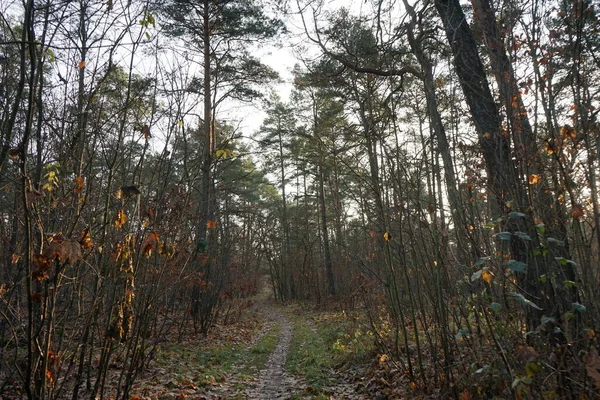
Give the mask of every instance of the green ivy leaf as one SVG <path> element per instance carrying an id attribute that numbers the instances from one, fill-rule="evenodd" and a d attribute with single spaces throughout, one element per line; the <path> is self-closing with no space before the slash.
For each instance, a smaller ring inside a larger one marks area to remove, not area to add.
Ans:
<path id="1" fill-rule="evenodd" d="M 471 281 L 476 281 L 474 280 L 480 279 L 483 271 L 481 268 L 480 270 L 479 270 L 475 272 L 471 275 Z"/>
<path id="2" fill-rule="evenodd" d="M 576 302 L 572 304 L 574 309 L 575 310 L 581 313 L 585 313 L 587 311 L 586 307 L 581 304 L 577 302 Z"/>
<path id="3" fill-rule="evenodd" d="M 543 310 L 540 307 L 531 301 L 527 299 L 522 295 L 518 293 L 512 292 L 508 294 L 516 299 L 516 300 L 522 304 L 526 305 L 538 310 Z"/>
<path id="4" fill-rule="evenodd" d="M 561 241 L 557 239 L 550 237 L 547 238 L 548 243 L 550 243 L 555 244 L 559 246 L 564 247 L 565 245 L 564 241 Z"/>
<path id="5" fill-rule="evenodd" d="M 513 260 L 511 260 L 503 264 L 504 266 L 508 267 L 511 271 L 516 272 L 525 273 L 527 269 L 527 264 L 523 263 L 524 262 Z"/>
<path id="6" fill-rule="evenodd" d="M 484 264 L 492 258 L 488 256 L 486 257 L 482 257 L 477 260 L 474 264 L 474 266 L 479 266 Z"/>
<path id="7" fill-rule="evenodd" d="M 577 287 L 577 283 L 573 281 L 568 280 L 564 280 L 566 281 L 563 281 L 563 285 L 568 288 L 573 288 Z"/>
<path id="8" fill-rule="evenodd" d="M 531 237 L 527 234 L 523 232 L 516 232 L 513 234 L 520 238 L 524 240 L 526 240 L 531 241 Z"/>
<path id="9" fill-rule="evenodd" d="M 541 319 L 541 324 L 555 323 L 556 321 L 556 319 L 552 317 L 543 316 Z"/>
<path id="10" fill-rule="evenodd" d="M 509 232 L 504 231 L 506 232 L 501 232 L 495 235 L 495 236 L 501 240 L 510 240 L 512 234 Z"/>
<path id="11" fill-rule="evenodd" d="M 526 217 L 526 214 L 519 212 L 513 211 L 508 214 L 509 218 L 514 218 L 514 219 L 522 217 Z"/>
<path id="12" fill-rule="evenodd" d="M 560 264 L 564 266 L 565 265 L 567 265 L 568 261 L 568 260 L 562 257 L 555 257 L 555 260 L 560 263 Z"/>
<path id="13" fill-rule="evenodd" d="M 498 313 L 500 310 L 501 312 L 502 306 L 498 303 L 494 302 L 490 304 L 489 307 L 494 313 Z"/>
<path id="14" fill-rule="evenodd" d="M 537 231 L 538 231 L 538 232 L 543 234 L 545 231 L 545 225 L 543 224 L 539 224 L 535 226 Z"/>

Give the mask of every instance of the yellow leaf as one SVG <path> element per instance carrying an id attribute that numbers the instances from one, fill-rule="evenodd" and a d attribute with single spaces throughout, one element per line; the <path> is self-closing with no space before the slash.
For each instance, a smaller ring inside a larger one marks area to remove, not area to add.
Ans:
<path id="1" fill-rule="evenodd" d="M 540 183 L 542 179 L 541 175 L 535 174 L 531 174 L 528 180 L 531 185 Z"/>
<path id="2" fill-rule="evenodd" d="M 384 235 L 383 235 L 386 242 L 389 242 L 391 238 L 391 236 L 389 232 L 385 232 Z"/>
<path id="3" fill-rule="evenodd" d="M 118 230 L 120 228 L 126 223 L 127 219 L 126 215 L 122 209 L 118 211 L 115 221 L 115 226 Z"/>
<path id="4" fill-rule="evenodd" d="M 484 269 L 482 272 L 481 277 L 483 280 L 489 284 L 490 284 L 493 278 L 493 273 L 492 273 L 489 271 Z"/>

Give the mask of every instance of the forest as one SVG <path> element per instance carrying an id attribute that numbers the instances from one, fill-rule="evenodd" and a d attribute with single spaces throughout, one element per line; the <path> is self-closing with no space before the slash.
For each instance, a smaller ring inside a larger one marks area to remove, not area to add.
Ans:
<path id="1" fill-rule="evenodd" d="M 0 399 L 229 399 L 592 399 L 600 397 L 600 361 L 597 332 L 600 326 L 600 201 L 598 197 L 600 150 L 600 58 L 600 2 L 594 0 L 95 0 L 0 0 L 0 259 Z M 285 374 L 277 389 L 268 379 Z"/>

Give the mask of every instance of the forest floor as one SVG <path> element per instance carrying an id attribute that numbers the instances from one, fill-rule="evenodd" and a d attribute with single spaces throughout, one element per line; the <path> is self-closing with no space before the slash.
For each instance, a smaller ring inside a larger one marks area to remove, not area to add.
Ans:
<path id="1" fill-rule="evenodd" d="M 416 398 L 405 393 L 401 394 L 397 382 L 394 389 L 385 379 L 391 373 L 395 375 L 393 366 L 387 364 L 386 358 L 376 352 L 364 319 L 343 311 L 319 310 L 297 304 L 281 305 L 269 300 L 264 292 L 253 300 L 252 307 L 245 309 L 234 322 L 214 327 L 207 337 L 190 334 L 182 338 L 170 340 L 158 349 L 155 359 L 138 379 L 131 396 L 133 400 L 146 399 L 333 399 L 375 399 Z M 408 388 L 408 381 L 399 387 Z"/>

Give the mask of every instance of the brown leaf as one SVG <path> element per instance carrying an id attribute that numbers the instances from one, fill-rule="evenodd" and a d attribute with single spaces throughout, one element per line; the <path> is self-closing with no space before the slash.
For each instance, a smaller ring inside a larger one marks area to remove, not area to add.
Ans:
<path id="1" fill-rule="evenodd" d="M 576 219 L 580 219 L 584 216 L 584 212 L 582 208 L 583 207 L 577 206 L 579 207 L 575 207 L 572 211 L 572 217 Z"/>
<path id="2" fill-rule="evenodd" d="M 141 129 L 142 134 L 143 134 L 145 139 L 148 140 L 151 136 L 149 127 L 146 123 Z"/>
<path id="3" fill-rule="evenodd" d="M 72 239 L 64 240 L 61 246 L 62 250 L 61 260 L 64 264 L 68 262 L 72 265 L 82 258 L 81 247 L 80 243 L 76 240 Z"/>
<path id="4" fill-rule="evenodd" d="M 147 257 L 150 257 L 153 250 L 156 244 L 159 240 L 157 233 L 153 231 L 148 236 L 145 240 L 142 245 L 142 250 L 143 254 Z"/>
<path id="5" fill-rule="evenodd" d="M 8 150 L 8 154 L 11 158 L 11 159 L 15 161 L 18 160 L 19 157 L 22 151 L 21 148 L 14 148 L 16 149 L 12 149 Z"/>
<path id="6" fill-rule="evenodd" d="M 50 262 L 48 258 L 45 254 L 34 254 L 32 260 L 34 265 L 38 265 L 39 269 L 44 271 L 49 269 L 51 266 Z"/>
<path id="7" fill-rule="evenodd" d="M 575 139 L 577 138 L 577 132 L 574 128 L 569 125 L 565 125 L 561 128 L 560 133 L 561 135 L 566 138 Z"/>
<path id="8" fill-rule="evenodd" d="M 45 248 L 44 253 L 48 260 L 51 261 L 62 258 L 63 249 L 62 244 L 63 240 L 54 240 L 48 244 Z"/>
<path id="9" fill-rule="evenodd" d="M 83 191 L 84 183 L 84 179 L 80 176 L 79 176 L 75 178 L 75 185 L 74 189 L 75 193 L 80 193 Z"/>

